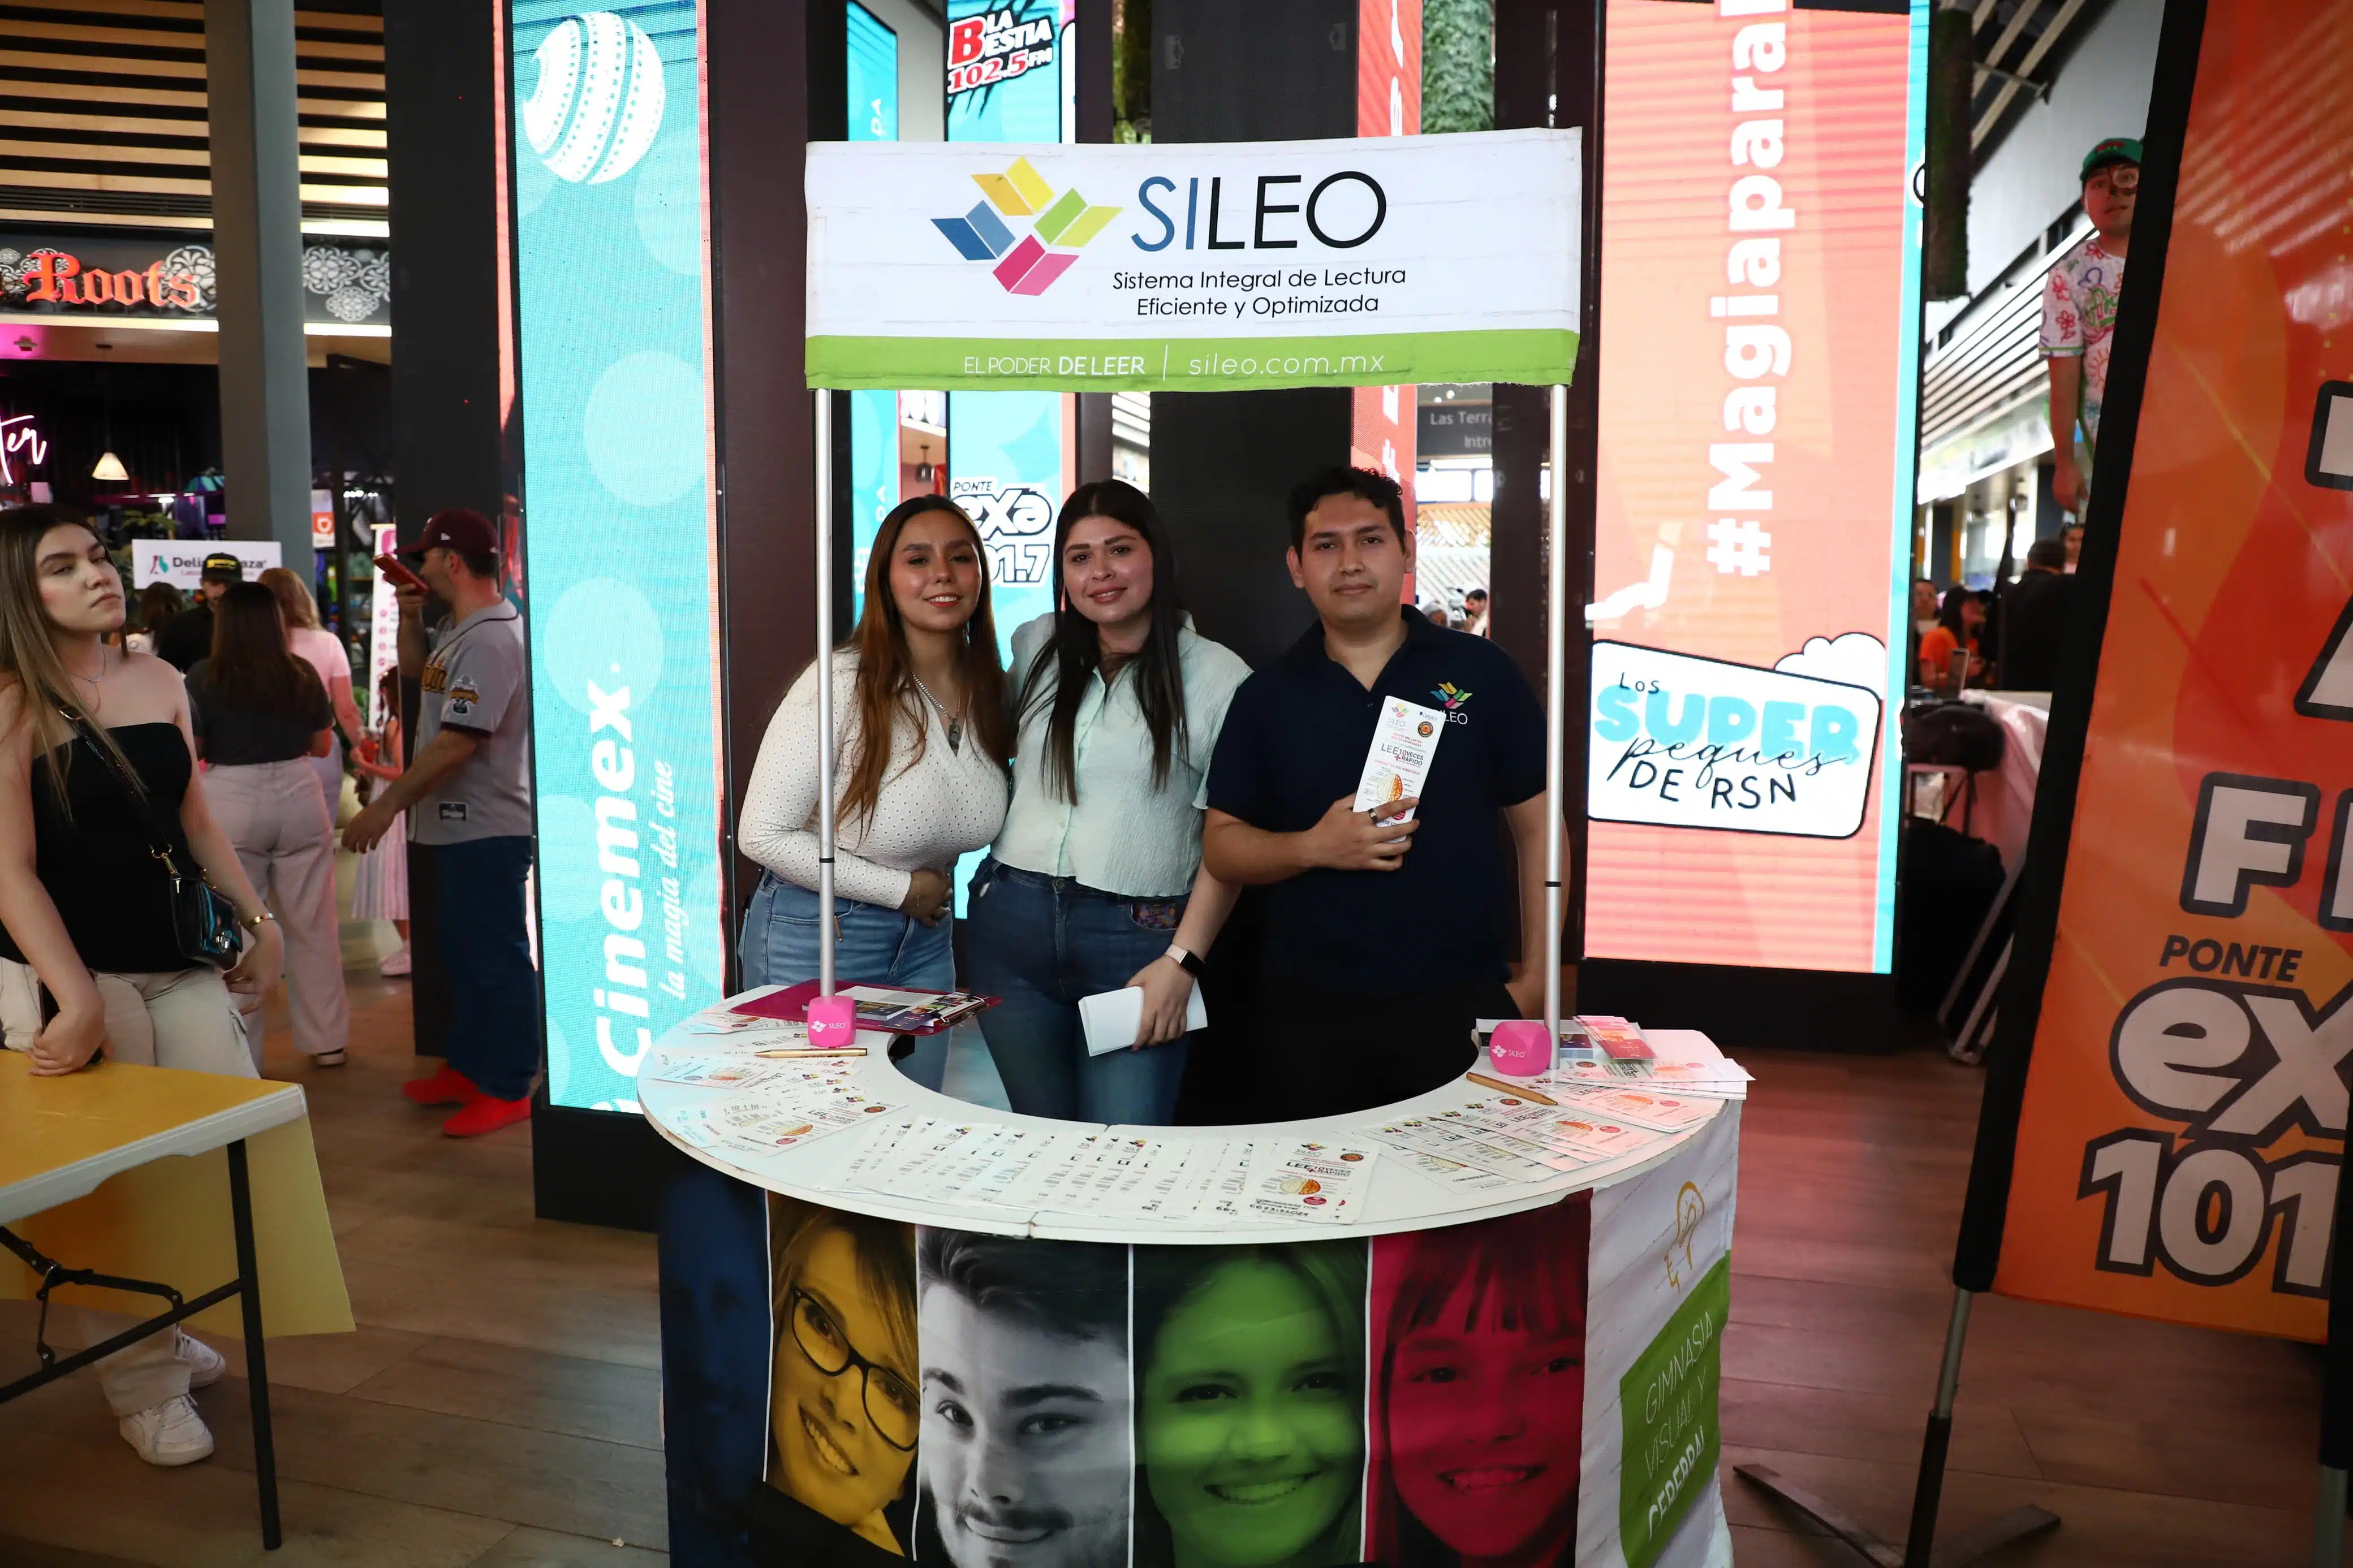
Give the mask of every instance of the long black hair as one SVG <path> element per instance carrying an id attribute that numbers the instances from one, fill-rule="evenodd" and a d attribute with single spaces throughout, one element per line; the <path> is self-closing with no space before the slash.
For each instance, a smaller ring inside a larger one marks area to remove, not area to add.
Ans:
<path id="1" fill-rule="evenodd" d="M 1056 526 L 1052 568 L 1054 629 L 1022 676 L 1018 705 L 1022 720 L 1039 708 L 1049 711 L 1043 776 L 1050 790 L 1076 805 L 1075 728 L 1088 680 L 1103 665 L 1099 629 L 1072 604 L 1064 575 L 1063 551 L 1071 530 L 1087 517 L 1106 516 L 1136 530 L 1152 556 L 1154 576 L 1148 628 L 1142 650 L 1130 661 L 1136 697 L 1152 742 L 1154 786 L 1165 787 L 1176 749 L 1188 742 L 1179 638 L 1185 615 L 1177 590 L 1176 558 L 1155 507 L 1145 493 L 1119 479 L 1085 483 L 1071 492 L 1061 508 Z"/>
<path id="2" fill-rule="evenodd" d="M 1972 635 L 1967 627 L 1963 614 L 1966 605 L 1972 602 L 1982 603 L 1976 593 L 1961 584 L 1947 591 L 1940 603 L 1937 619 L 1952 635 L 1957 643 L 1966 647 Z"/>

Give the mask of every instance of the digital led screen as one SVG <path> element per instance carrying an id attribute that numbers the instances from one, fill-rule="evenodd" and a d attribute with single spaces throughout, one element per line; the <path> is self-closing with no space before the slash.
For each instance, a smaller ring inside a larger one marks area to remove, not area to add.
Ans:
<path id="1" fill-rule="evenodd" d="M 1778 0 L 1617 0 L 1608 8 L 1599 437 L 1585 946 L 1589 957 L 1872 973 L 1891 969 L 1900 707 L 1916 389 L 1918 213 L 1909 184 L 1922 155 L 1927 0 L 1901 12 L 1785 7 Z"/>
<path id="2" fill-rule="evenodd" d="M 512 14 L 516 307 L 529 564 L 533 752 L 538 807 L 538 901 L 551 1100 L 560 1106 L 635 1110 L 635 1070 L 654 1037 L 722 995 L 724 952 L 714 733 L 715 566 L 708 503 L 697 11 L 691 0 L 584 8 L 557 0 L 514 0 Z"/>

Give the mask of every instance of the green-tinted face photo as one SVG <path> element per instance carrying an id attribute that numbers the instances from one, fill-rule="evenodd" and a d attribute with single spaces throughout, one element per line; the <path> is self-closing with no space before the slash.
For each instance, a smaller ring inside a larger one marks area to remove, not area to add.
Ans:
<path id="1" fill-rule="evenodd" d="M 1329 1310 L 1298 1272 L 1263 1258 L 1245 1257 L 1216 1269 L 1169 1313 L 1149 1353 L 1138 1416 L 1140 1457 L 1153 1500 L 1169 1526 L 1177 1568 L 1249 1568 L 1355 1562 L 1358 1556 L 1354 1530 L 1335 1528 L 1355 1517 L 1365 1449 L 1356 1373 L 1362 1346 L 1345 1342 Z"/>

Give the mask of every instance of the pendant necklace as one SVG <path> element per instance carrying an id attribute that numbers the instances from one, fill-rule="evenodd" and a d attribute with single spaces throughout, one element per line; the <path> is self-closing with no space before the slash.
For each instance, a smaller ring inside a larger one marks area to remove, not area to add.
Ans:
<path id="1" fill-rule="evenodd" d="M 939 700 L 919 679 L 914 681 L 920 692 L 937 712 L 942 722 L 950 749 L 955 752 L 960 752 L 960 744 L 964 731 L 964 720 L 962 714 L 951 715 L 945 705 Z"/>

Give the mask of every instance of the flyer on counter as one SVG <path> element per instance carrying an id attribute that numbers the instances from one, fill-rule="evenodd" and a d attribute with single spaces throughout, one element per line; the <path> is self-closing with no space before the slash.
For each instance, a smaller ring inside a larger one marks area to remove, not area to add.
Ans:
<path id="1" fill-rule="evenodd" d="M 1400 1164 L 1450 1189 L 1470 1192 L 1487 1191 L 1516 1184 L 1509 1178 L 1488 1172 L 1461 1161 L 1429 1152 L 1407 1139 L 1382 1137 L 1390 1128 L 1369 1130 L 1362 1135 L 1384 1142 Z"/>
<path id="2" fill-rule="evenodd" d="M 1035 1211 L 1050 1206 L 1064 1184 L 1074 1178 L 1083 1167 L 1091 1165 L 1103 1133 L 1058 1132 L 1049 1134 L 1049 1146 L 1038 1152 L 1007 1190 L 1001 1201 L 1008 1206 Z"/>
<path id="3" fill-rule="evenodd" d="M 947 1122 L 929 1119 L 917 1122 L 900 1142 L 890 1160 L 871 1169 L 864 1179 L 870 1191 L 928 1202 L 944 1196 L 944 1182 L 955 1152 L 984 1131 L 980 1124 Z"/>
<path id="4" fill-rule="evenodd" d="M 888 1163 L 898 1146 L 923 1119 L 902 1117 L 882 1123 L 859 1141 L 856 1150 L 842 1170 L 840 1180 L 849 1190 L 866 1190 L 866 1180 L 871 1173 Z"/>
<path id="5" fill-rule="evenodd" d="M 1395 697 L 1383 698 L 1380 715 L 1354 803 L 1355 810 L 1368 811 L 1408 797 L 1419 798 L 1447 722 L 1446 713 Z M 1414 813 L 1409 811 L 1394 820 L 1410 820 Z"/>
<path id="6" fill-rule="evenodd" d="M 1515 1097 L 1496 1097 L 1472 1102 L 1442 1115 L 1467 1122 L 1493 1142 L 1533 1158 L 1555 1172 L 1566 1173 L 1611 1156 L 1564 1132 L 1558 1108 Z M 1659 1135 L 1644 1131 L 1641 1140 L 1648 1141 Z"/>
<path id="7" fill-rule="evenodd" d="M 965 1189 L 961 1199 L 995 1207 L 1010 1207 L 1005 1194 L 1029 1167 L 1050 1148 L 1055 1134 L 1040 1130 L 1026 1128 L 1007 1128 L 989 1152 L 987 1168 L 976 1175 Z"/>
<path id="8" fill-rule="evenodd" d="M 1630 1122 L 1666 1132 L 1679 1132 L 1703 1123 L 1716 1110 L 1719 1102 L 1708 1099 L 1686 1098 L 1630 1088 L 1565 1085 L 1559 1088 L 1563 1111 Z"/>
<path id="9" fill-rule="evenodd" d="M 1211 1224 L 1249 1218 L 1247 1194 L 1252 1171 L 1261 1145 L 1252 1140 L 1229 1140 L 1216 1166 L 1205 1173 L 1193 1211 L 1193 1218 Z"/>
<path id="10" fill-rule="evenodd" d="M 1559 1173 L 1544 1163 L 1475 1135 L 1477 1131 L 1456 1122 L 1440 1123 L 1427 1117 L 1409 1117 L 1354 1133 L 1389 1146 L 1413 1150 L 1451 1163 L 1466 1164 L 1520 1184 L 1535 1184 L 1557 1180 Z"/>
<path id="11" fill-rule="evenodd" d="M 850 1077 L 849 1062 L 799 1059 L 769 1059 L 741 1052 L 698 1051 L 659 1055 L 643 1076 L 663 1082 L 735 1090 L 835 1092 Z"/>
<path id="12" fill-rule="evenodd" d="M 1288 1141 L 1261 1145 L 1250 1168 L 1245 1212 L 1255 1218 L 1335 1224 L 1351 1223 L 1363 1212 L 1377 1155 L 1377 1147 Z"/>
<path id="13" fill-rule="evenodd" d="M 1722 1100 L 1745 1100 L 1752 1075 L 1727 1059 L 1711 1063 L 1629 1060 L 1620 1061 L 1564 1063 L 1535 1082 L 1541 1087 L 1566 1086 L 1651 1088 L 1671 1089 L 1676 1094 Z"/>
<path id="14" fill-rule="evenodd" d="M 678 1108 L 668 1120 L 679 1135 L 701 1148 L 720 1150 L 752 1158 L 772 1155 L 864 1123 L 870 1118 L 888 1115 L 892 1107 L 859 1097 L 842 1096 L 833 1102 L 814 1106 L 799 1106 L 747 1097 L 700 1106 Z"/>
<path id="15" fill-rule="evenodd" d="M 1429 1120 L 1439 1125 L 1457 1128 L 1482 1143 L 1533 1162 L 1556 1176 L 1568 1173 L 1595 1162 L 1592 1155 L 1544 1139 L 1535 1125 L 1514 1121 L 1512 1108 L 1475 1104 L 1430 1112 Z M 1527 1110 L 1541 1111 L 1543 1107 L 1525 1106 Z"/>
<path id="16" fill-rule="evenodd" d="M 1161 1158 L 1154 1162 L 1148 1180 L 1135 1195 L 1134 1216 L 1140 1219 L 1188 1218 L 1193 1210 L 1188 1184 L 1222 1154 L 1223 1140 L 1195 1139 L 1167 1145 Z"/>

